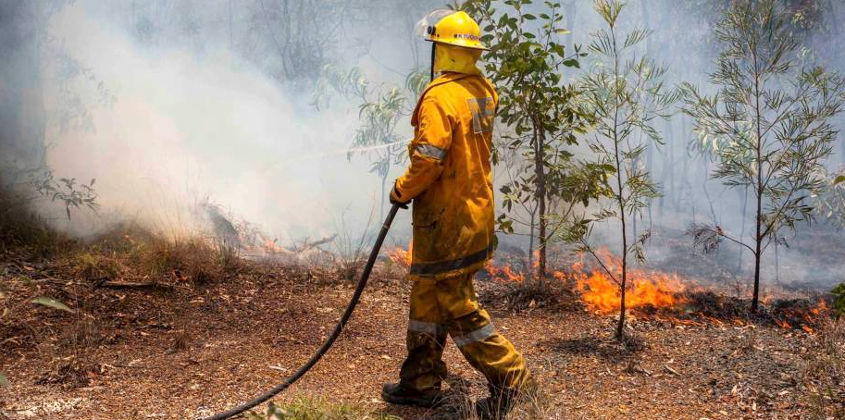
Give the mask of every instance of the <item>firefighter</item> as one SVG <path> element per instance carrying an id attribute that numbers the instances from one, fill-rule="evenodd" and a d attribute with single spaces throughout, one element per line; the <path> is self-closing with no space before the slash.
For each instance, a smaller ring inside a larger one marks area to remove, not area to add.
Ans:
<path id="1" fill-rule="evenodd" d="M 429 15 L 437 18 L 435 24 L 428 26 L 426 40 L 433 42 L 432 74 L 440 73 L 427 85 L 410 119 L 416 133 L 409 147 L 410 165 L 402 176 L 396 180 L 390 198 L 392 203 L 405 206 L 413 200 L 412 262 L 409 275 L 412 285 L 407 336 L 407 357 L 400 370 L 398 383 L 385 384 L 381 396 L 388 403 L 433 406 L 441 395 L 441 382 L 446 378 L 446 366 L 441 358 L 448 334 L 471 365 L 486 377 L 492 395 L 477 402 L 475 408 L 483 419 L 502 418 L 510 409 L 518 393 L 530 380 L 525 360 L 509 341 L 497 331 L 488 314 L 479 304 L 472 283 L 473 276 L 492 256 L 496 243 L 494 231 L 494 206 L 491 161 L 492 133 L 498 98 L 495 89 L 475 65 L 485 47 L 481 44 L 479 25 L 463 11 L 438 11 Z"/>

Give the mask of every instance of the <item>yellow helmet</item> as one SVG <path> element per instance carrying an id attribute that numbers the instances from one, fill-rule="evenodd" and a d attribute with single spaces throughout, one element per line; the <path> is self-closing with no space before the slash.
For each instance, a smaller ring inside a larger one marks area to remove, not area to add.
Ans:
<path id="1" fill-rule="evenodd" d="M 445 44 L 449 45 L 480 50 L 487 50 L 480 40 L 481 34 L 480 28 L 477 22 L 465 12 L 461 11 L 449 11 L 439 10 L 430 14 L 429 21 L 433 21 L 433 18 L 440 18 L 432 25 L 428 25 L 426 29 L 426 40 L 441 44 Z"/>

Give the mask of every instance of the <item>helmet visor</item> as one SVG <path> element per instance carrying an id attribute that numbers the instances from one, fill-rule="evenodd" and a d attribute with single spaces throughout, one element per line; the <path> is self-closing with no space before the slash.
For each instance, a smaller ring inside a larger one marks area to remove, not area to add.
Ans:
<path id="1" fill-rule="evenodd" d="M 417 22 L 415 26 L 414 33 L 417 37 L 428 40 L 429 39 L 430 31 L 439 21 L 445 17 L 455 13 L 455 10 L 445 9 L 437 9 L 427 14 L 427 15 Z"/>

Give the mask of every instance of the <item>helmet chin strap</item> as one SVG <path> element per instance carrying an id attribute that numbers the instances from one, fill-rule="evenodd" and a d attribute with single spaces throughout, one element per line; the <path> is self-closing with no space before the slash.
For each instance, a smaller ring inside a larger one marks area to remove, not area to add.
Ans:
<path id="1" fill-rule="evenodd" d="M 433 81 L 434 77 L 434 69 L 435 57 L 436 43 L 432 41 L 431 50 L 430 71 L 430 81 Z"/>

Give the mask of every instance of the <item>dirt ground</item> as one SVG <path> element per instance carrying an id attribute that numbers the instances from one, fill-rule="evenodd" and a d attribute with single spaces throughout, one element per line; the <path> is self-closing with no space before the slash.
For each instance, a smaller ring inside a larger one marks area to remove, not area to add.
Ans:
<path id="1" fill-rule="evenodd" d="M 336 322 L 352 292 L 352 283 L 323 272 L 250 264 L 231 279 L 203 286 L 99 287 L 76 283 L 47 268 L 7 259 L 1 269 L 3 322 L 0 326 L 0 372 L 7 374 L 9 385 L 0 389 L 0 419 L 107 419 L 196 418 L 238 404 L 279 382 L 309 357 Z M 495 324 L 524 353 L 540 386 L 541 417 L 560 419 L 726 419 L 749 418 L 782 419 L 834 418 L 845 410 L 845 378 L 820 377 L 817 357 L 828 345 L 840 352 L 845 346 L 842 323 L 815 333 L 742 323 L 704 322 L 686 325 L 674 321 L 632 318 L 630 331 L 637 339 L 625 348 L 611 340 L 614 318 L 588 313 L 577 305 L 555 310 L 533 307 L 517 313 L 491 305 Z M 353 401 L 376 413 L 391 413 L 405 419 L 451 418 L 455 413 L 390 406 L 378 399 L 382 383 L 395 380 L 403 357 L 409 287 L 395 266 L 392 273 L 378 270 L 348 326 L 332 350 L 310 373 L 275 401 L 282 402 L 301 396 L 320 396 L 329 401 Z M 469 387 L 472 398 L 483 395 L 483 379 L 468 366 L 450 341 L 445 353 L 452 386 Z M 32 297 L 44 294 L 62 299 L 77 311 L 69 313 L 28 303 Z M 479 286 L 483 298 L 496 285 L 484 283 Z"/>

